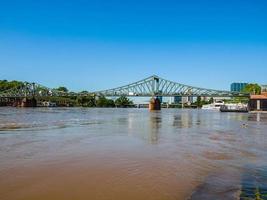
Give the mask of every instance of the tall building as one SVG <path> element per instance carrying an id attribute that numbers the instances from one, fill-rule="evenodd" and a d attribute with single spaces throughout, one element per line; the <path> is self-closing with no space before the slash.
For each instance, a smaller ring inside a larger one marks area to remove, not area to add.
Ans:
<path id="1" fill-rule="evenodd" d="M 241 92 L 245 87 L 248 83 L 232 83 L 231 86 L 231 91 L 234 92 Z"/>

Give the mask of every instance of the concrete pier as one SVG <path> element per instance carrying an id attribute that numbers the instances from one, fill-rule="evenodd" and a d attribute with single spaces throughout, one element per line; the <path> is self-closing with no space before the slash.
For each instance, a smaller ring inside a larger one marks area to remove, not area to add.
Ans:
<path id="1" fill-rule="evenodd" d="M 150 111 L 155 110 L 161 110 L 161 103 L 159 98 L 157 96 L 156 98 L 152 97 L 149 104 L 149 109 Z"/>
<path id="2" fill-rule="evenodd" d="M 36 107 L 37 105 L 37 100 L 34 98 L 23 98 L 21 103 L 21 107 Z"/>

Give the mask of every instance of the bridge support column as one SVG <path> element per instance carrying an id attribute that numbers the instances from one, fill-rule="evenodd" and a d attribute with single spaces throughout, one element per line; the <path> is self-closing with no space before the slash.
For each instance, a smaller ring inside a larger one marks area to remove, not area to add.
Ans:
<path id="1" fill-rule="evenodd" d="M 37 107 L 37 101 L 34 97 L 32 98 L 26 98 L 22 99 L 21 106 L 22 107 Z"/>
<path id="2" fill-rule="evenodd" d="M 155 110 L 161 110 L 161 103 L 159 98 L 157 96 L 156 98 L 152 97 L 149 104 L 149 109 L 150 111 Z"/>

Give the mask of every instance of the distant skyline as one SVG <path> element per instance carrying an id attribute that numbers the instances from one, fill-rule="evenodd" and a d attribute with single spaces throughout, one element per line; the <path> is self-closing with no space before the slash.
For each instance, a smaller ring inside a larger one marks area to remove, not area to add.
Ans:
<path id="1" fill-rule="evenodd" d="M 209 0 L 167 1 L 147 0 L 125 1 L 97 0 L 93 1 L 75 0 L 55 0 L 39 1 L 27 0 L 0 1 L 0 79 L 29 81 L 36 82 L 49 87 L 65 86 L 73 91 L 87 90 L 91 91 L 111 88 L 134 82 L 155 74 L 166 79 L 189 85 L 215 89 L 229 90 L 232 82 L 241 82 L 267 84 L 267 1 L 261 0 L 221 0 L 215 1 Z"/>

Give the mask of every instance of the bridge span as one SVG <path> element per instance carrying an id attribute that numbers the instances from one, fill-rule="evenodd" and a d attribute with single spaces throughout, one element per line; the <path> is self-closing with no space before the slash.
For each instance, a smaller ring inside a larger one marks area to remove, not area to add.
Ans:
<path id="1" fill-rule="evenodd" d="M 117 96 L 138 96 L 145 97 L 162 96 L 166 97 L 177 96 L 191 96 L 214 97 L 248 97 L 250 94 L 239 92 L 234 92 L 221 90 L 209 89 L 191 86 L 171 81 L 167 80 L 155 75 L 149 77 L 139 81 L 129 84 L 115 88 L 106 90 L 93 92 L 93 94 L 97 95 L 112 96 L 116 97 Z"/>
<path id="2" fill-rule="evenodd" d="M 37 98 L 46 97 L 66 97 L 89 96 L 98 96 L 117 97 L 121 96 L 136 97 L 152 97 L 151 103 L 160 104 L 157 98 L 162 96 L 166 97 L 177 96 L 189 96 L 212 97 L 249 97 L 248 93 L 226 91 L 222 90 L 209 89 L 191 86 L 167 80 L 155 75 L 145 78 L 145 79 L 122 86 L 115 88 L 100 91 L 90 92 L 68 92 L 60 91 L 56 89 L 52 89 L 35 83 L 31 83 L 25 82 L 20 87 L 0 92 L 0 98 L 1 102 L 9 100 L 21 102 L 25 102 L 30 105 L 35 105 L 35 103 L 28 101 L 29 98 L 33 99 Z"/>

